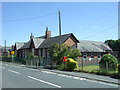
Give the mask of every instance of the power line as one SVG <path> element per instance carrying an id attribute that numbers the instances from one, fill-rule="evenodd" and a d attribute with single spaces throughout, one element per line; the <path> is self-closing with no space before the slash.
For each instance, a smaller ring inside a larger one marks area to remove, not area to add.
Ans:
<path id="1" fill-rule="evenodd" d="M 94 36 L 102 34 L 102 33 L 107 31 L 116 26 L 117 25 L 119 24 L 115 24 L 111 26 L 110 27 L 106 28 L 101 31 L 98 32 L 93 35 L 87 36 L 89 37 L 83 37 L 86 38 L 94 37 Z"/>
<path id="2" fill-rule="evenodd" d="M 116 8 L 117 10 L 117 7 L 115 7 L 115 8 L 101 16 L 94 20 L 94 22 L 90 24 L 90 25 L 95 23 L 101 20 L 105 17 L 109 15 L 115 11 Z M 101 18 L 101 19 L 100 20 L 100 18 Z"/>
<path id="3" fill-rule="evenodd" d="M 1 22 L 14 22 L 23 21 L 36 19 L 48 16 L 58 13 L 56 12 L 52 12 L 54 13 L 50 13 L 43 15 L 39 16 L 31 17 L 20 19 L 8 20 L 4 20 L 0 21 Z"/>

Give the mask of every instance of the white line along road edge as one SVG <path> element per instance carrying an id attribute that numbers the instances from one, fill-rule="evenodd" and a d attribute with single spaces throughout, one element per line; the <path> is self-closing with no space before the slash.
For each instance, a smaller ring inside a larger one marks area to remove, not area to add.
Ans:
<path id="1" fill-rule="evenodd" d="M 8 69 L 8 71 L 18 74 L 19 74 L 21 73 Z"/>
<path id="2" fill-rule="evenodd" d="M 31 76 L 27 76 L 30 78 L 34 80 L 35 80 L 48 84 L 58 88 L 61 88 L 61 86 L 57 85 L 54 84 L 49 82 L 38 79 Z"/>

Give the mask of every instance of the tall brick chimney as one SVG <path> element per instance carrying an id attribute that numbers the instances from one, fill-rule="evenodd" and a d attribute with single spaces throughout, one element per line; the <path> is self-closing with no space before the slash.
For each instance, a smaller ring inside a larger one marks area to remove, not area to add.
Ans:
<path id="1" fill-rule="evenodd" d="M 34 37 L 31 32 L 30 40 L 34 38 Z"/>
<path id="2" fill-rule="evenodd" d="M 48 38 L 52 37 L 51 36 L 51 31 L 47 29 L 49 28 L 47 26 L 46 28 L 45 37 Z"/>

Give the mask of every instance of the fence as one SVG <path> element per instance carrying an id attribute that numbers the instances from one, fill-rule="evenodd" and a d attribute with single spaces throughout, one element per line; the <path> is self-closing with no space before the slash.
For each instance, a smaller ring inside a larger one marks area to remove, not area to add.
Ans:
<path id="1" fill-rule="evenodd" d="M 45 68 L 49 67 L 51 62 L 50 58 L 34 57 L 33 58 L 21 57 L 12 57 L 14 58 L 10 57 L 2 57 L 2 61 L 5 62 L 10 62 L 17 63 L 24 64 L 28 67 L 32 67 L 36 68 L 41 67 Z"/>
<path id="2" fill-rule="evenodd" d="M 102 59 L 98 58 L 87 58 L 85 59 L 81 57 L 80 58 L 79 56 L 78 61 L 79 66 L 84 66 L 95 65 L 99 65 L 99 61 Z"/>

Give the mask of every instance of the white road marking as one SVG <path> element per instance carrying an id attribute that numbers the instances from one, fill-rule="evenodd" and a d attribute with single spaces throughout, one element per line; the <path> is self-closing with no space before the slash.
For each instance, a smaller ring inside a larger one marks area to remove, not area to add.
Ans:
<path id="1" fill-rule="evenodd" d="M 0 68 L 5 69 L 5 67 L 0 66 Z"/>
<path id="2" fill-rule="evenodd" d="M 36 71 L 40 71 L 36 69 L 27 68 L 25 69 Z"/>
<path id="3" fill-rule="evenodd" d="M 42 71 L 40 72 L 51 74 L 58 74 L 53 72 L 48 71 Z"/>
<path id="4" fill-rule="evenodd" d="M 106 83 L 104 82 L 99 82 L 99 83 L 108 85 L 118 87 L 118 85 Z"/>
<path id="5" fill-rule="evenodd" d="M 87 81 L 95 83 L 105 84 L 108 85 L 118 87 L 118 85 L 108 83 L 104 82 L 91 80 L 85 79 Z"/>
<path id="6" fill-rule="evenodd" d="M 35 78 L 31 76 L 27 76 L 30 78 L 34 80 L 35 80 L 48 84 L 58 88 L 61 88 L 61 86 L 48 82 L 40 79 Z"/>
<path id="7" fill-rule="evenodd" d="M 49 74 L 57 74 L 57 76 L 63 77 L 76 79 L 79 80 L 86 80 L 83 78 L 72 76 L 67 75 L 63 74 L 58 74 L 53 72 L 47 71 L 41 71 L 41 72 Z"/>
<path id="8" fill-rule="evenodd" d="M 8 69 L 8 71 L 18 74 L 19 74 L 21 73 Z"/>
<path id="9" fill-rule="evenodd" d="M 79 79 L 79 77 L 72 77 L 75 79 Z"/>

